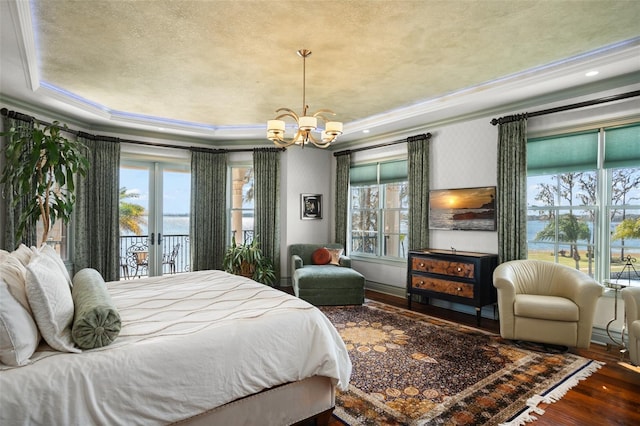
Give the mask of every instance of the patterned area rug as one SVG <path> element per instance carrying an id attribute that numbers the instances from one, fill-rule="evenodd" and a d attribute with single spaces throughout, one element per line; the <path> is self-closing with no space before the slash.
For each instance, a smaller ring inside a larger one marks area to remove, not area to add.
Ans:
<path id="1" fill-rule="evenodd" d="M 497 335 L 373 301 L 368 301 L 362 306 L 320 308 L 337 328 L 346 344 L 354 366 L 349 391 L 337 393 L 335 415 L 350 426 L 365 425 L 520 425 L 533 420 L 544 411 L 536 407 L 540 402 L 549 403 L 557 401 L 572 387 L 598 369 L 603 364 L 570 353 L 552 354 L 528 351 L 503 340 Z"/>

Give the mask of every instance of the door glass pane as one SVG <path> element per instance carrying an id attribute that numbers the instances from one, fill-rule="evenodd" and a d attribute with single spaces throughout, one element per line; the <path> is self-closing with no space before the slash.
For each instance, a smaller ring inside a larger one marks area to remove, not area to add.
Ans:
<path id="1" fill-rule="evenodd" d="M 162 253 L 162 274 L 170 274 L 189 271 L 189 261 L 190 257 L 189 250 L 190 210 L 190 181 L 191 177 L 189 172 L 173 171 L 164 170 L 163 175 L 163 191 L 162 204 L 163 208 L 161 253 Z"/>
<path id="2" fill-rule="evenodd" d="M 145 167 L 131 167 L 120 167 L 120 198 L 119 203 L 120 253 L 120 277 L 125 279 L 137 276 L 145 276 L 148 272 L 148 234 L 149 212 L 149 169 Z"/>

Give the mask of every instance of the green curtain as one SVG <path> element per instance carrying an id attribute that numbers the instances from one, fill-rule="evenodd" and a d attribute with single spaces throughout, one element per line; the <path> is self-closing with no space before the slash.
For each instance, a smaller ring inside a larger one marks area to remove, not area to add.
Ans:
<path id="1" fill-rule="evenodd" d="M 76 204 L 74 210 L 74 249 L 73 254 L 75 271 L 85 268 L 93 268 L 100 272 L 105 281 L 119 280 L 120 249 L 119 238 L 119 182 L 120 144 L 117 139 L 104 137 L 96 138 L 92 136 L 80 133 L 77 139 L 86 146 L 85 155 L 90 165 L 86 177 L 78 176 L 76 188 Z"/>
<path id="2" fill-rule="evenodd" d="M 349 207 L 349 183 L 350 175 L 351 153 L 347 151 L 336 156 L 336 187 L 335 210 L 335 243 L 342 244 L 346 254 L 347 246 L 347 238 L 348 228 L 347 230 Z"/>
<path id="3" fill-rule="evenodd" d="M 409 223 L 408 247 L 412 250 L 429 247 L 429 142 L 429 136 L 424 135 L 407 138 L 408 162 L 409 213 L 408 221 Z"/>
<path id="4" fill-rule="evenodd" d="M 212 150 L 202 151 L 193 149 L 191 153 L 191 188 L 190 233 L 191 271 L 215 269 L 222 269 L 224 255 L 226 248 L 226 189 L 227 167 L 227 152 L 223 150 Z"/>
<path id="5" fill-rule="evenodd" d="M 16 235 L 20 216 L 28 207 L 29 201 L 25 196 L 14 206 L 14 197 L 12 189 L 3 185 L 2 190 L 2 207 L 5 219 L 4 228 L 4 235 L 2 239 L 2 249 L 9 251 L 13 251 L 22 243 L 30 247 L 38 245 L 38 237 L 36 233 L 36 225 L 28 224 L 19 240 Z M 34 126 L 34 120 L 26 121 L 10 118 L 6 118 L 4 122 L 4 130 L 7 131 L 12 128 L 20 129 L 30 133 Z M 6 143 L 6 136 L 2 141 Z"/>
<path id="6" fill-rule="evenodd" d="M 500 263 L 512 260 L 525 259 L 527 255 L 527 244 L 526 235 L 527 217 L 526 194 L 527 162 L 527 125 L 526 118 L 521 118 L 516 121 L 500 124 L 499 129 L 497 171 L 497 216 L 498 238 L 498 254 Z"/>
<path id="7" fill-rule="evenodd" d="M 255 186 L 254 191 L 255 197 L 254 201 L 255 221 L 255 238 L 257 238 L 264 256 L 272 260 L 277 283 L 279 283 L 281 273 L 280 268 L 280 154 L 281 150 L 277 148 L 255 148 L 253 152 L 253 162 Z"/>

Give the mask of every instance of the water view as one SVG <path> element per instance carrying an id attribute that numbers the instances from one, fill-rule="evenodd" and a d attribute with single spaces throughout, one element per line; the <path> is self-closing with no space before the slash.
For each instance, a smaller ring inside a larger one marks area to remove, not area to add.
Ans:
<path id="1" fill-rule="evenodd" d="M 479 209 L 432 209 L 430 215 L 430 228 L 435 229 L 466 230 L 495 231 L 495 210 Z"/>

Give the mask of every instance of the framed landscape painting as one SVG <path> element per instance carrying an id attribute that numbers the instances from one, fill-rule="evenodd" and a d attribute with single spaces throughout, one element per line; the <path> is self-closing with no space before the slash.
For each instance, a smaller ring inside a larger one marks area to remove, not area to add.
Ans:
<path id="1" fill-rule="evenodd" d="M 496 231 L 496 187 L 476 187 L 474 188 L 467 188 L 436 190 L 430 191 L 429 206 L 429 229 Z"/>

